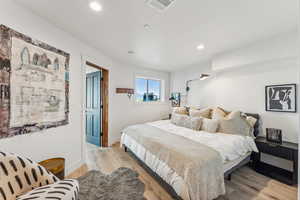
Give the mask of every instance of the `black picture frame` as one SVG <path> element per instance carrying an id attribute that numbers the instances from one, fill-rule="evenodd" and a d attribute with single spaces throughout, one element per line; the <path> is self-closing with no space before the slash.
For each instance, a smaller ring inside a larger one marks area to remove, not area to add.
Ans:
<path id="1" fill-rule="evenodd" d="M 282 130 L 280 129 L 270 128 L 266 128 L 266 140 L 269 142 L 273 143 L 282 144 Z"/>
<path id="2" fill-rule="evenodd" d="M 297 113 L 297 84 L 282 84 L 280 85 L 271 85 L 265 86 L 265 110 L 271 112 L 278 112 L 293 113 Z"/>

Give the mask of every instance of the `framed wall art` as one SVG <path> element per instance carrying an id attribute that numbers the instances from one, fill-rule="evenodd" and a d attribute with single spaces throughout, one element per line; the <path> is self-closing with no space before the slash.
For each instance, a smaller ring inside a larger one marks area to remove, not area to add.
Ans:
<path id="1" fill-rule="evenodd" d="M 281 144 L 282 144 L 282 131 L 281 129 L 267 128 L 266 129 L 266 138 L 268 142 L 276 143 Z"/>
<path id="2" fill-rule="evenodd" d="M 171 101 L 172 105 L 172 107 L 180 107 L 181 101 L 181 94 L 176 92 L 172 93 L 171 92 L 171 96 L 169 100 Z"/>
<path id="3" fill-rule="evenodd" d="M 295 84 L 285 84 L 281 85 L 274 85 L 266 86 L 265 89 L 265 103 L 266 111 L 279 112 L 289 112 L 296 113 L 297 111 L 297 85 Z"/>
<path id="4" fill-rule="evenodd" d="M 45 43 L 33 39 L 25 35 L 11 29 L 3 25 L 0 25 L 0 138 L 4 138 L 27 133 L 34 132 L 49 128 L 56 127 L 68 124 L 69 104 L 69 65 L 70 55 L 63 51 L 55 48 Z"/>

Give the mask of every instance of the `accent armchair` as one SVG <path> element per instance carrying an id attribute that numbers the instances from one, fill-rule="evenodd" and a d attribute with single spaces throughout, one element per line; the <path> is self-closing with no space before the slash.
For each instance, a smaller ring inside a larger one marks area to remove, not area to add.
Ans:
<path id="1" fill-rule="evenodd" d="M 43 167 L 27 158 L 24 158 L 15 154 L 3 152 L 0 151 L 0 200 L 40 200 L 44 199 L 55 200 L 77 200 L 78 198 L 79 187 L 77 181 L 72 179 L 64 180 L 60 180 L 55 176 Z"/>

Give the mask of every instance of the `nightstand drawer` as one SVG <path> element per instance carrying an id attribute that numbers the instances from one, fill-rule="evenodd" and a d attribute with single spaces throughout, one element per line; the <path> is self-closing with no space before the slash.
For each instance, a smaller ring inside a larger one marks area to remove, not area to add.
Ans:
<path id="1" fill-rule="evenodd" d="M 293 151 L 286 148 L 283 148 L 279 146 L 274 146 L 271 144 L 261 143 L 257 142 L 256 144 L 260 152 L 272 155 L 283 158 L 289 160 L 293 160 Z"/>

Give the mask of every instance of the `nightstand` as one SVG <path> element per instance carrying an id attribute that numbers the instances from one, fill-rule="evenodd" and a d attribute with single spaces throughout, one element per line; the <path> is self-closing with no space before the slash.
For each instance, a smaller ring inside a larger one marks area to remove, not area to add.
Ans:
<path id="1" fill-rule="evenodd" d="M 65 159 L 63 158 L 54 158 L 46 160 L 39 162 L 39 164 L 48 170 L 57 177 L 61 180 L 63 180 L 65 175 Z"/>
<path id="2" fill-rule="evenodd" d="M 267 141 L 265 137 L 257 137 L 255 141 L 259 151 L 259 153 L 254 153 L 252 159 L 253 157 L 253 166 L 255 170 L 256 171 L 270 177 L 290 185 L 297 184 L 298 176 L 298 144 L 288 142 L 284 142 L 281 144 L 274 144 Z M 261 161 L 261 153 L 263 153 L 267 154 L 288 160 L 293 162 L 293 172 L 273 166 L 269 164 L 265 163 Z"/>

